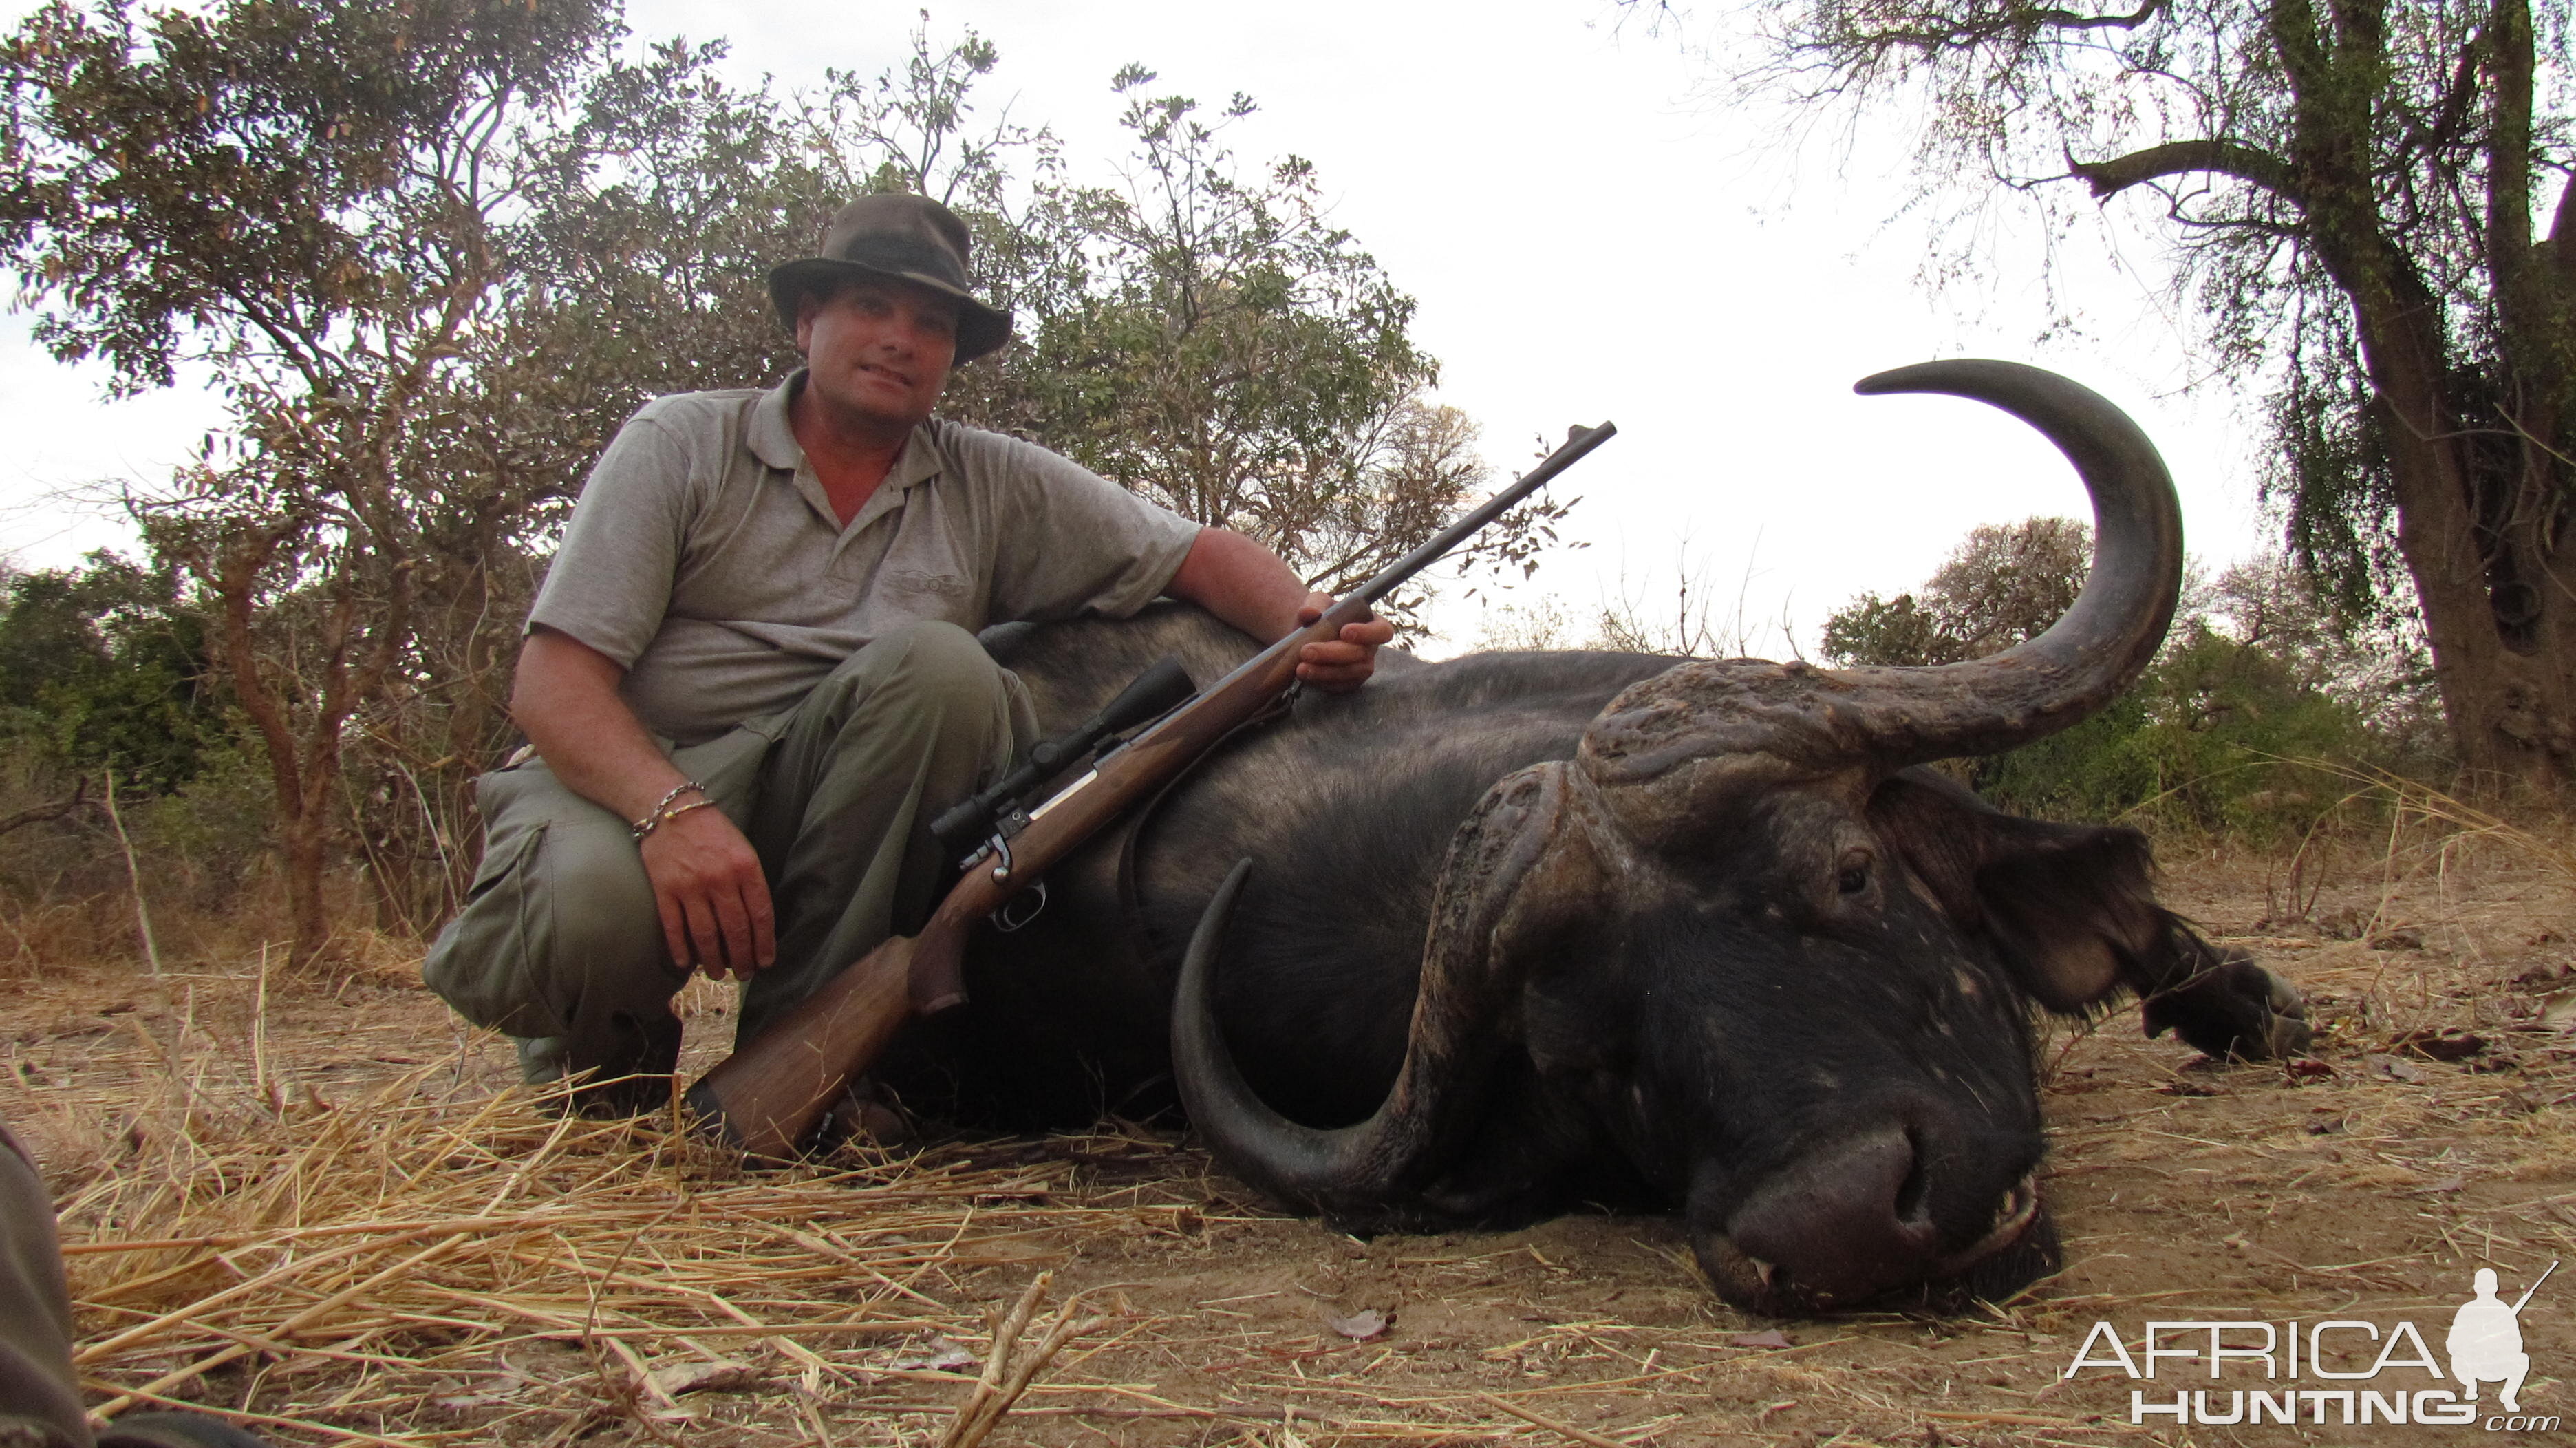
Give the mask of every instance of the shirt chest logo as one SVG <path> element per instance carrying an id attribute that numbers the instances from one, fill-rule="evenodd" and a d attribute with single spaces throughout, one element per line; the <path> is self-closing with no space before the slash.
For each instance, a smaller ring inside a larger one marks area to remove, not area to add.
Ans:
<path id="1" fill-rule="evenodd" d="M 969 582 L 958 574 L 916 567 L 896 567 L 880 571 L 875 582 L 875 588 L 894 595 L 931 596 L 952 601 L 962 598 L 969 590 Z"/>

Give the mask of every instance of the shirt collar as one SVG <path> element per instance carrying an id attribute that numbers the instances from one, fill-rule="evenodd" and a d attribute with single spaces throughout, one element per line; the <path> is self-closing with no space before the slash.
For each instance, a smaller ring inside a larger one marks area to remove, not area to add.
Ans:
<path id="1" fill-rule="evenodd" d="M 805 470 L 806 454 L 795 438 L 789 414 L 790 401 L 807 379 L 807 370 L 800 368 L 762 396 L 754 406 L 745 438 L 748 449 L 768 467 L 799 473 Z M 917 425 L 879 492 L 908 489 L 938 476 L 941 470 L 931 422 Z"/>
<path id="2" fill-rule="evenodd" d="M 767 466 L 793 472 L 804 465 L 806 455 L 795 438 L 789 416 L 789 404 L 795 392 L 805 382 L 806 372 L 800 368 L 761 397 L 752 411 L 746 438 L 749 449 Z"/>

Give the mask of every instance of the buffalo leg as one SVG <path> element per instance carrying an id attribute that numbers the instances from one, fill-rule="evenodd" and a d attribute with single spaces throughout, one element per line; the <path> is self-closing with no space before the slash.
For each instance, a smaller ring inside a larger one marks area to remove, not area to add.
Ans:
<path id="1" fill-rule="evenodd" d="M 2189 1045 L 2220 1059 L 2267 1060 L 2302 1055 L 2313 1041 L 2301 995 L 2285 978 L 2257 964 L 2241 951 L 2219 949 L 2177 920 L 2168 923 L 2166 947 L 2152 979 L 2140 983 L 2145 1031 L 2151 1038 L 2172 1030 Z"/>

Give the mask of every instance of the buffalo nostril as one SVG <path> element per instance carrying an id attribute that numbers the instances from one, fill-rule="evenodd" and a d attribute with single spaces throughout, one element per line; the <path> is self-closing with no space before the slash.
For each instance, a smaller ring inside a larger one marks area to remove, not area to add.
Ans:
<path id="1" fill-rule="evenodd" d="M 1924 1278 L 1940 1257 L 1940 1233 L 1925 1208 L 1931 1189 L 1922 1155 L 1909 1133 L 1890 1127 L 1811 1154 L 1759 1186 L 1728 1220 L 1726 1234 L 1745 1257 L 1775 1265 L 1795 1291 L 1819 1305 L 1850 1302 Z"/>

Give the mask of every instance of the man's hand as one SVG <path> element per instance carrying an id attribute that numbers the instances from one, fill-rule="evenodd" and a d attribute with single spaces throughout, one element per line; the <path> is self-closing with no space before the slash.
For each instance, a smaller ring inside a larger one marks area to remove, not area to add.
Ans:
<path id="1" fill-rule="evenodd" d="M 617 692 L 624 670 L 614 660 L 565 634 L 539 627 L 525 641 L 517 669 L 512 711 L 556 776 L 571 790 L 632 822 L 648 810 L 700 801 Z M 775 960 L 772 904 L 756 851 L 717 808 L 706 806 L 668 815 L 639 844 L 672 961 L 682 969 L 703 968 L 713 975 L 744 977 Z"/>
<path id="2" fill-rule="evenodd" d="M 640 849 L 673 962 L 683 968 L 700 967 L 712 976 L 744 979 L 775 960 L 774 914 L 757 851 L 720 810 L 706 806 L 672 817 L 645 837 Z"/>
<path id="3" fill-rule="evenodd" d="M 1382 620 L 1373 618 L 1344 625 L 1335 641 L 1307 643 L 1301 650 L 1296 672 L 1300 681 L 1329 693 L 1347 693 L 1360 688 L 1373 673 L 1375 649 L 1393 640 L 1393 626 Z M 1314 624 L 1335 602 L 1329 595 L 1311 592 L 1296 614 L 1300 628 Z"/>
<path id="4" fill-rule="evenodd" d="M 1259 641 L 1272 642 L 1315 622 L 1335 602 L 1329 594 L 1310 591 L 1286 563 L 1257 541 L 1222 528 L 1202 528 L 1190 551 L 1166 587 L 1169 595 L 1198 605 Z M 1335 640 L 1304 645 L 1295 672 L 1302 683 L 1338 694 L 1358 689 L 1373 673 L 1375 649 L 1393 640 L 1393 626 L 1374 618 L 1344 626 Z"/>

